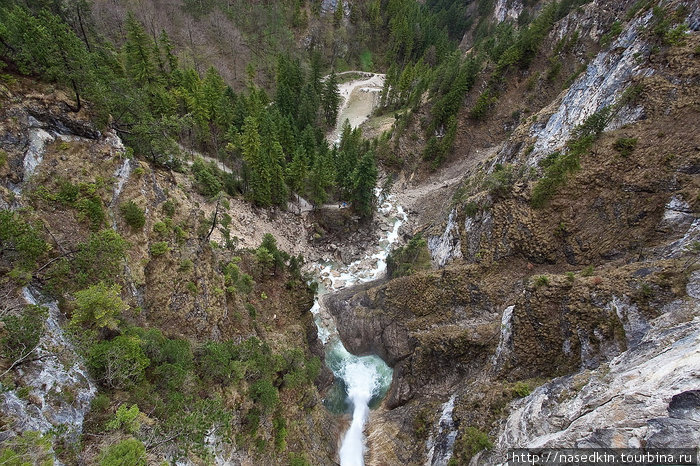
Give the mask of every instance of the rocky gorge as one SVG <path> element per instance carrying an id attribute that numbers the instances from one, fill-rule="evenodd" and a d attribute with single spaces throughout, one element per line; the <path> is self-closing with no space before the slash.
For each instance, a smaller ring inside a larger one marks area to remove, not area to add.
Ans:
<path id="1" fill-rule="evenodd" d="M 700 6 L 675 0 L 658 4 L 582 2 L 555 19 L 528 67 L 515 67 L 498 76 L 497 62 L 487 60 L 455 116 L 454 146 L 439 167 L 419 155 L 431 133 L 425 131 L 434 105 L 426 88 L 413 106 L 383 111 L 391 75 L 364 72 L 341 84 L 340 120 L 324 137 L 339 144 L 344 116 L 367 136 L 391 129 L 370 144 L 381 160 L 373 214 L 365 219 L 341 203 L 313 204 L 291 192 L 287 206 L 259 208 L 243 196 L 202 194 L 194 166 L 209 161 L 214 173 L 237 174 L 238 166 L 181 146 L 184 164 L 176 169 L 160 166 L 126 147 L 117 131 L 94 124 L 89 110 L 71 111 L 66 90 L 26 77 L 3 78 L 0 90 L 0 209 L 28 221 L 22 231 L 40 231 L 48 245 L 33 273 L 22 276 L 14 266 L 16 244 L 2 250 L 2 319 L 20 309 L 40 309 L 41 336 L 28 354 L 0 366 L 0 452 L 20 449 L 28 431 L 52 440 L 38 446 L 57 464 L 103 464 L 105 450 L 136 438 L 143 444 L 142 463 L 211 464 L 472 465 L 499 464 L 513 448 L 697 448 L 700 443 L 700 218 L 700 61 Z M 87 283 L 104 273 L 114 276 L 124 305 L 119 328 L 106 325 L 94 333 L 106 341 L 137 342 L 148 362 L 136 386 L 118 384 L 96 368 L 100 354 L 76 336 L 74 319 L 80 308 L 76 283 Z M 527 15 L 545 12 L 545 4 L 501 0 L 467 7 L 484 9 L 493 28 L 511 28 Z M 97 235 L 113 231 L 128 244 L 119 260 L 87 259 Z M 461 35 L 459 56 L 469 58 L 477 41 L 473 32 Z M 659 25 L 671 16 L 682 36 L 671 41 Z M 143 224 L 136 229 L 125 214 L 128 202 L 142 212 Z M 475 117 L 474 107 L 496 87 L 485 117 Z M 128 406 L 137 406 L 134 425 L 124 420 Z M 330 15 L 343 2 L 323 2 L 322 10 Z M 168 402 L 180 402 L 177 417 L 165 409 Z M 0 339 L 8 338 L 10 325 L 2 323 Z M 442 141 L 445 127 L 432 131 Z"/>

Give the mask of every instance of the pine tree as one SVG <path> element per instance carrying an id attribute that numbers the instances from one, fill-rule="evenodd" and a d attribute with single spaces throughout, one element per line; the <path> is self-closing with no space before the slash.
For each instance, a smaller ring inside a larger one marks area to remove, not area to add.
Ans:
<path id="1" fill-rule="evenodd" d="M 289 197 L 289 190 L 285 181 L 283 164 L 284 162 L 284 156 L 282 148 L 278 141 L 274 141 L 272 147 L 267 163 L 270 165 L 270 177 L 271 197 L 272 203 L 281 207 L 286 207 Z"/>
<path id="2" fill-rule="evenodd" d="M 372 215 L 375 197 L 374 192 L 378 174 L 374 154 L 369 150 L 360 160 L 352 176 L 353 188 L 352 197 L 353 207 L 362 217 L 368 217 Z"/>
<path id="3" fill-rule="evenodd" d="M 337 0 L 336 8 L 334 12 L 334 25 L 337 27 L 341 25 L 344 15 L 344 11 L 343 0 Z"/>
<path id="4" fill-rule="evenodd" d="M 124 45 L 125 64 L 126 70 L 130 78 L 135 82 L 141 84 L 152 83 L 155 77 L 155 70 L 153 62 L 152 53 L 153 48 L 152 42 L 145 32 L 142 26 L 131 12 L 127 15 L 126 24 L 126 41 Z"/>
<path id="5" fill-rule="evenodd" d="M 325 150 L 320 151 L 316 156 L 310 177 L 311 199 L 315 206 L 324 204 L 328 199 L 328 189 L 333 186 L 333 181 L 335 177 L 331 158 L 326 146 Z"/>
<path id="6" fill-rule="evenodd" d="M 299 145 L 296 149 L 291 163 L 287 165 L 287 184 L 291 190 L 301 196 L 305 193 L 303 192 L 305 184 L 307 168 L 306 162 L 307 156 L 303 146 Z"/>
<path id="7" fill-rule="evenodd" d="M 304 84 L 303 77 L 300 65 L 298 61 L 292 60 L 284 55 L 278 56 L 277 71 L 277 87 L 275 97 L 275 104 L 282 115 L 290 115 L 296 119 L 298 108 L 300 95 Z"/>
<path id="8" fill-rule="evenodd" d="M 301 99 L 298 107 L 297 124 L 297 128 L 302 129 L 309 125 L 314 125 L 316 124 L 319 101 L 318 96 L 313 86 L 309 83 L 307 83 L 301 93 Z"/>
<path id="9" fill-rule="evenodd" d="M 243 158 L 247 165 L 249 172 L 249 181 L 248 186 L 251 199 L 259 206 L 269 206 L 272 202 L 272 196 L 270 184 L 270 174 L 269 169 L 262 159 L 261 141 L 257 121 L 250 116 L 245 119 L 240 140 L 240 146 Z"/>
<path id="10" fill-rule="evenodd" d="M 336 76 L 333 70 L 325 81 L 321 101 L 327 125 L 330 127 L 334 127 L 336 123 L 341 98 Z"/>

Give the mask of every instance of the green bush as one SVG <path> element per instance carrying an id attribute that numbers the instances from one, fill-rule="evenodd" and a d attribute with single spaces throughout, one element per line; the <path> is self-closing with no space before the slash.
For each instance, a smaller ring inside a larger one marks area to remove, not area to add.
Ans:
<path id="1" fill-rule="evenodd" d="M 601 36 L 600 41 L 600 46 L 604 48 L 608 46 L 614 38 L 616 38 L 622 31 L 622 26 L 620 21 L 615 21 L 611 26 L 609 31 Z"/>
<path id="2" fill-rule="evenodd" d="M 128 438 L 118 443 L 107 448 L 100 458 L 100 466 L 147 466 L 145 445 L 140 441 L 134 438 Z"/>
<path id="3" fill-rule="evenodd" d="M 279 398 L 277 389 L 269 379 L 262 379 L 252 384 L 249 390 L 249 394 L 254 401 L 261 404 L 264 410 L 271 410 L 276 407 L 279 402 Z"/>
<path id="4" fill-rule="evenodd" d="M 475 427 L 469 426 L 462 433 L 458 441 L 460 449 L 470 459 L 480 451 L 492 448 L 493 444 L 488 438 L 487 434 Z"/>
<path id="5" fill-rule="evenodd" d="M 123 302 L 120 296 L 121 291 L 121 287 L 117 284 L 109 286 L 102 282 L 97 284 L 75 293 L 75 309 L 71 318 L 71 325 L 100 329 L 105 327 L 114 331 L 118 326 L 119 322 L 118 317 L 130 307 Z"/>
<path id="6" fill-rule="evenodd" d="M 548 286 L 549 284 L 549 278 L 545 275 L 542 275 L 535 277 L 534 283 L 535 287 Z"/>
<path id="7" fill-rule="evenodd" d="M 153 231 L 159 235 L 161 236 L 165 236 L 169 231 L 169 227 L 166 223 L 162 221 L 157 221 L 153 226 Z"/>
<path id="8" fill-rule="evenodd" d="M 514 384 L 512 389 L 515 396 L 522 398 L 528 396 L 531 392 L 531 387 L 526 383 L 522 381 L 519 381 Z"/>
<path id="9" fill-rule="evenodd" d="M 236 289 L 242 293 L 247 294 L 253 291 L 253 286 L 256 286 L 252 276 L 245 273 L 240 275 L 241 277 L 236 284 Z"/>
<path id="10" fill-rule="evenodd" d="M 222 189 L 223 184 L 219 176 L 219 170 L 212 164 L 206 164 L 201 158 L 197 158 L 192 165 L 192 172 L 196 182 L 195 187 L 200 193 L 206 196 L 214 196 Z"/>
<path id="11" fill-rule="evenodd" d="M 99 393 L 91 402 L 90 407 L 91 412 L 102 413 L 106 412 L 110 404 L 110 400 L 109 396 L 103 393 Z"/>
<path id="12" fill-rule="evenodd" d="M 121 204 L 120 209 L 122 215 L 126 223 L 133 229 L 137 230 L 142 229 L 145 224 L 145 215 L 144 210 L 139 207 L 134 201 L 129 201 Z"/>
<path id="13" fill-rule="evenodd" d="M 476 216 L 480 209 L 480 208 L 479 204 L 473 201 L 469 201 L 464 207 L 464 209 L 466 216 L 472 218 Z"/>
<path id="14" fill-rule="evenodd" d="M 170 250 L 167 242 L 165 241 L 161 241 L 163 242 L 156 242 L 150 245 L 150 254 L 156 257 L 167 253 Z"/>
<path id="15" fill-rule="evenodd" d="M 594 275 L 594 268 L 592 265 L 588 265 L 590 266 L 585 267 L 581 273 L 582 276 L 585 277 L 589 277 Z"/>
<path id="16" fill-rule="evenodd" d="M 139 420 L 138 420 L 140 412 L 138 407 L 135 403 L 131 407 L 127 407 L 126 404 L 121 404 L 117 410 L 113 419 L 106 424 L 107 429 L 112 430 L 116 430 L 121 429 L 128 433 L 134 434 L 140 429 L 141 425 Z"/>
<path id="17" fill-rule="evenodd" d="M 495 199 L 502 198 L 509 194 L 515 181 L 515 177 L 512 165 L 506 165 L 496 164 L 492 173 L 487 176 L 484 182 L 485 187 L 488 189 L 490 195 Z"/>
<path id="18" fill-rule="evenodd" d="M 102 205 L 102 199 L 98 196 L 94 196 L 90 197 L 84 197 L 77 201 L 75 205 L 79 213 L 78 218 L 81 220 L 89 220 L 91 229 L 98 230 L 103 224 L 105 217 L 105 212 Z"/>
<path id="19" fill-rule="evenodd" d="M 0 249 L 3 259 L 9 260 L 10 264 L 21 266 L 23 269 L 30 270 L 36 267 L 36 261 L 49 250 L 49 246 L 43 239 L 40 234 L 38 229 L 26 221 L 20 216 L 19 212 L 6 210 L 0 210 Z"/>
<path id="20" fill-rule="evenodd" d="M 486 116 L 491 107 L 497 102 L 497 98 L 491 89 L 487 89 L 481 94 L 474 105 L 471 109 L 469 113 L 470 118 L 477 120 L 483 120 Z"/>
<path id="21" fill-rule="evenodd" d="M 618 138 L 613 145 L 614 149 L 619 152 L 622 157 L 627 157 L 633 152 L 636 147 L 637 143 L 637 138 Z"/>
<path id="22" fill-rule="evenodd" d="M 150 363 L 141 346 L 141 341 L 136 337 L 122 335 L 108 341 L 102 341 L 94 345 L 89 349 L 88 364 L 96 378 L 106 386 L 117 389 L 131 389 L 143 379 L 145 373 L 145 369 Z"/>
<path id="23" fill-rule="evenodd" d="M 180 263 L 179 271 L 182 273 L 188 273 L 193 270 L 194 264 L 192 260 L 188 259 L 183 259 Z"/>
<path id="24" fill-rule="evenodd" d="M 292 453 L 291 452 L 289 462 L 290 460 L 290 466 L 310 466 L 310 464 L 302 454 L 296 453 Z"/>
<path id="25" fill-rule="evenodd" d="M 609 107 L 605 107 L 587 118 L 584 122 L 572 130 L 572 138 L 568 141 L 565 153 L 556 152 L 549 155 L 538 164 L 545 170 L 543 176 L 534 186 L 531 197 L 531 205 L 535 208 L 542 208 L 548 201 L 566 181 L 569 174 L 574 172 L 580 168 L 580 158 L 589 151 L 609 121 L 612 111 Z"/>
<path id="26" fill-rule="evenodd" d="M 197 357 L 197 363 L 196 367 L 201 379 L 224 384 L 235 383 L 242 379 L 244 374 L 243 368 L 239 360 L 239 352 L 237 346 L 228 340 L 224 342 L 208 342 L 202 349 Z"/>
<path id="27" fill-rule="evenodd" d="M 426 240 L 419 234 L 412 238 L 407 244 L 392 251 L 387 258 L 387 271 L 388 275 L 394 278 L 412 274 L 420 270 L 426 270 L 430 268 L 431 255 L 428 249 Z"/>
<path id="28" fill-rule="evenodd" d="M 4 326 L 0 344 L 1 353 L 9 360 L 13 362 L 25 356 L 36 347 L 44 331 L 44 323 L 46 319 L 47 312 L 44 307 L 31 305 L 26 307 L 18 314 L 12 314 L 3 316 L 0 320 Z"/>
<path id="29" fill-rule="evenodd" d="M 50 435 L 43 436 L 40 432 L 28 430 L 22 433 L 21 436 L 4 439 L 2 445 L 0 445 L 0 465 L 7 466 L 54 466 L 54 456 L 52 453 L 52 444 Z"/>
<path id="30" fill-rule="evenodd" d="M 685 23 L 681 23 L 667 31 L 664 37 L 664 41 L 668 44 L 674 46 L 681 46 L 685 45 L 688 35 L 687 35 L 689 28 Z"/>
<path id="31" fill-rule="evenodd" d="M 163 203 L 162 208 L 163 213 L 168 217 L 171 218 L 175 215 L 176 210 L 176 206 L 175 202 L 171 198 Z"/>
<path id="32" fill-rule="evenodd" d="M 77 245 L 77 252 L 71 256 L 54 262 L 48 272 L 48 287 L 53 293 L 58 294 L 77 290 L 99 282 L 112 283 L 118 279 L 123 273 L 123 262 L 129 243 L 122 238 L 117 232 L 111 229 L 107 229 L 97 233 L 91 234 L 87 241 Z"/>

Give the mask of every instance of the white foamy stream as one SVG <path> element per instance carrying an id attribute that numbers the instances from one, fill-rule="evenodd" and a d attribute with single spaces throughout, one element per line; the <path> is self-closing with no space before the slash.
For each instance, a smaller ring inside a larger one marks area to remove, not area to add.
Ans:
<path id="1" fill-rule="evenodd" d="M 343 437 L 339 455 L 341 466 L 364 466 L 365 442 L 363 432 L 369 413 L 369 407 L 372 402 L 383 398 L 391 382 L 393 372 L 379 356 L 354 356 L 347 351 L 339 338 L 334 319 L 321 303 L 320 298 L 323 294 L 335 292 L 346 287 L 380 278 L 386 272 L 386 259 L 392 247 L 399 237 L 399 228 L 407 220 L 407 216 L 401 207 L 393 203 L 393 196 L 382 197 L 378 189 L 377 194 L 380 200 L 378 215 L 393 224 L 391 230 L 382 232 L 376 245 L 361 259 L 347 265 L 336 263 L 316 264 L 315 270 L 319 284 L 319 294 L 311 310 L 315 317 L 319 338 L 326 347 L 326 363 L 338 379 L 342 380 L 348 402 L 352 404 L 353 414 L 351 425 Z"/>

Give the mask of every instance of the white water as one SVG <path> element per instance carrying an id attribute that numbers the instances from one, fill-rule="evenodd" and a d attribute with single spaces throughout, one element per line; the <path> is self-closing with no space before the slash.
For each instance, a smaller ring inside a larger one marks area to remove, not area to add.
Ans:
<path id="1" fill-rule="evenodd" d="M 353 417 L 348 431 L 344 434 L 340 450 L 340 462 L 342 466 L 364 466 L 365 443 L 364 429 L 369 413 L 370 404 L 383 398 L 391 382 L 393 372 L 380 357 L 374 355 L 358 357 L 349 353 L 343 345 L 338 335 L 334 320 L 328 311 L 324 309 L 319 298 L 324 294 L 337 291 L 345 287 L 379 278 L 385 273 L 387 256 L 399 236 L 399 228 L 407 220 L 407 216 L 401 207 L 393 203 L 393 196 L 388 196 L 380 200 L 378 215 L 394 223 L 390 231 L 381 234 L 376 245 L 369 249 L 365 257 L 347 265 L 335 263 L 317 264 L 315 270 L 319 284 L 319 294 L 311 310 L 315 317 L 319 337 L 326 349 L 326 362 L 336 378 L 342 380 L 347 402 L 352 405 Z"/>
<path id="2" fill-rule="evenodd" d="M 75 348 L 64 333 L 59 323 L 61 317 L 56 301 L 47 301 L 35 290 L 25 286 L 23 290 L 23 297 L 28 304 L 44 306 L 49 309 L 43 333 L 34 354 L 38 361 L 25 363 L 17 372 L 22 385 L 28 388 L 31 396 L 19 397 L 15 391 L 9 390 L 0 395 L 0 411 L 13 420 L 12 427 L 16 432 L 35 430 L 44 433 L 61 425 L 67 429 L 66 434 L 72 437 L 81 434 L 84 417 L 97 390 L 95 385 L 89 377 L 82 361 L 77 357 Z"/>
<path id="3" fill-rule="evenodd" d="M 427 443 L 428 451 L 428 456 L 426 465 L 435 466 L 445 466 L 448 462 L 452 454 L 457 433 L 452 416 L 456 395 L 454 393 L 449 400 L 442 405 L 441 416 L 437 423 L 437 433 L 434 437 L 432 433 Z"/>
<path id="4" fill-rule="evenodd" d="M 129 158 L 125 158 L 125 159 L 121 166 L 115 170 L 114 176 L 117 180 L 117 185 L 114 192 L 113 197 L 113 204 L 121 193 L 125 184 L 128 180 L 130 176 L 132 168 L 132 160 Z"/>

